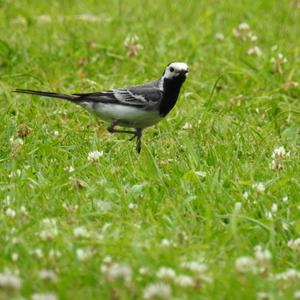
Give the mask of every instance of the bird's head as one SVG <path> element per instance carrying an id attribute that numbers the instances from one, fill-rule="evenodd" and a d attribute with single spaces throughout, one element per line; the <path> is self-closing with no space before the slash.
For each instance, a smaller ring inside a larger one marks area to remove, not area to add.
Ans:
<path id="1" fill-rule="evenodd" d="M 163 78 L 166 79 L 171 79 L 169 80 L 178 79 L 184 81 L 186 78 L 188 74 L 188 67 L 186 63 L 180 62 L 173 62 L 167 65 L 163 74 Z"/>

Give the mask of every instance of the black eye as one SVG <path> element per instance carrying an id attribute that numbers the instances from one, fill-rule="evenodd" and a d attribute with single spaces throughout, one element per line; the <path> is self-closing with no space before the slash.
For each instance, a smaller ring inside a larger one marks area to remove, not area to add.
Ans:
<path id="1" fill-rule="evenodd" d="M 170 72 L 174 72 L 174 68 L 172 67 L 169 68 Z"/>

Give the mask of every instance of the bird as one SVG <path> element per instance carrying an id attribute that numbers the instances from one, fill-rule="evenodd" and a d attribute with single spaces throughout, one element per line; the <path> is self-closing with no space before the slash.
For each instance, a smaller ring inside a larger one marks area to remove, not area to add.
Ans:
<path id="1" fill-rule="evenodd" d="M 133 135 L 130 140 L 136 139 L 136 152 L 141 153 L 141 145 L 142 131 L 146 128 L 154 125 L 168 115 L 175 105 L 178 99 L 181 88 L 187 77 L 189 70 L 188 65 L 183 62 L 171 62 L 166 66 L 160 79 L 143 84 L 130 87 L 112 89 L 102 92 L 65 94 L 52 92 L 24 89 L 17 89 L 13 92 L 19 93 L 35 95 L 66 100 L 82 107 L 96 114 L 100 119 L 109 123 L 107 130 L 111 133 L 124 133 Z M 114 127 L 124 127 L 127 129 L 117 129 Z"/>

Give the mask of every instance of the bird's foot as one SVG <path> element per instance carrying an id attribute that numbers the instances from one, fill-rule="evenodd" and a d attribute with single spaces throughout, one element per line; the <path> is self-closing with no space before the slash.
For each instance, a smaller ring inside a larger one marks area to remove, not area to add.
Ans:
<path id="1" fill-rule="evenodd" d="M 140 153 L 141 151 L 141 138 L 137 138 L 136 145 L 136 149 L 137 153 Z"/>
<path id="2" fill-rule="evenodd" d="M 136 137 L 136 149 L 139 154 L 141 151 L 141 145 L 142 129 L 140 128 L 136 128 L 135 131 L 129 130 L 123 130 L 115 129 L 114 127 L 119 124 L 117 120 L 114 120 L 107 129 L 110 133 L 123 133 L 132 134 L 133 136 L 128 140 L 130 141 L 134 140 Z"/>
<path id="3" fill-rule="evenodd" d="M 139 154 L 141 151 L 141 145 L 142 129 L 140 128 L 136 128 L 136 130 L 134 136 L 128 140 L 130 141 L 134 140 L 136 137 L 136 149 Z"/>

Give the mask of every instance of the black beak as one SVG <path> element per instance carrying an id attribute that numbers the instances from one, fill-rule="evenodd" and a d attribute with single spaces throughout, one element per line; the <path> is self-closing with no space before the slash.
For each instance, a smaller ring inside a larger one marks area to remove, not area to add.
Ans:
<path id="1" fill-rule="evenodd" d="M 188 70 L 184 70 L 180 71 L 181 74 L 186 75 L 188 72 Z"/>

